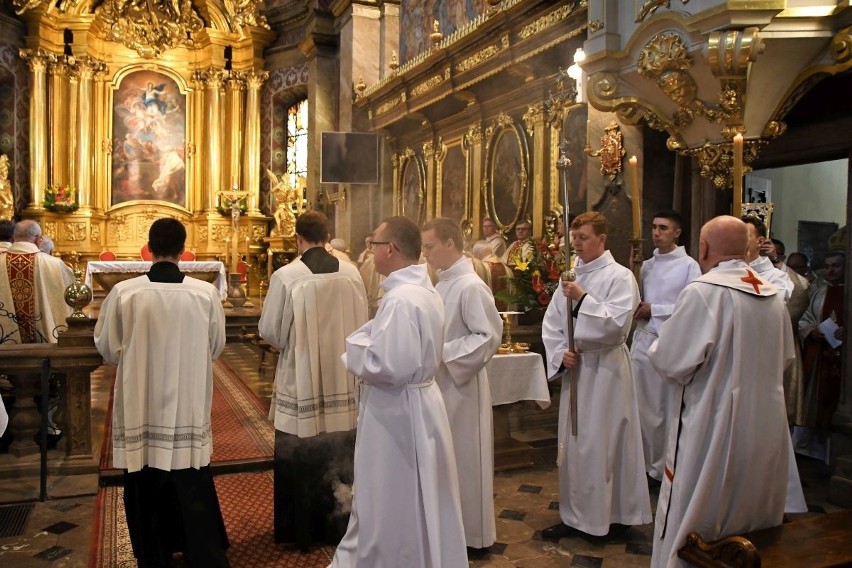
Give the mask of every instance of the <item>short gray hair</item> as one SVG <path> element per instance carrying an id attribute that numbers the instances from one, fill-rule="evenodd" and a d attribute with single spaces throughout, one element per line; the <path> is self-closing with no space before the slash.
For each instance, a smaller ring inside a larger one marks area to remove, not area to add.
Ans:
<path id="1" fill-rule="evenodd" d="M 42 231 L 40 226 L 35 220 L 22 220 L 15 225 L 14 237 L 15 241 L 28 241 L 32 242 L 35 238 L 41 235 Z"/>

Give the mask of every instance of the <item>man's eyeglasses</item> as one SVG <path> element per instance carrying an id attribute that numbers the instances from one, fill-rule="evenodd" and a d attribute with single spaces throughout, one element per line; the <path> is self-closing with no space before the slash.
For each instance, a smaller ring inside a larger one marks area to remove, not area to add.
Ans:
<path id="1" fill-rule="evenodd" d="M 389 241 L 371 241 L 368 247 L 372 250 L 377 245 L 388 245 L 391 247 L 395 247 L 396 245 Z"/>

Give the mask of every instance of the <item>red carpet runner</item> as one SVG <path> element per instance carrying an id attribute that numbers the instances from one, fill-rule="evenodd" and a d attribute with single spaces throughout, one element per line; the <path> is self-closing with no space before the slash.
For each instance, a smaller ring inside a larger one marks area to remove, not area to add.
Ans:
<path id="1" fill-rule="evenodd" d="M 227 555 L 233 568 L 271 567 L 282 568 L 325 568 L 330 562 L 334 551 L 332 547 L 314 548 L 307 555 L 274 543 L 272 522 L 273 510 L 273 481 L 271 472 L 216 476 L 214 479 L 231 545 Z M 89 568 L 135 568 L 136 564 L 131 547 L 124 514 L 121 487 L 103 487 L 98 494 L 96 525 L 93 530 L 93 543 L 89 558 Z"/>
<path id="2" fill-rule="evenodd" d="M 212 462 L 217 463 L 272 457 L 274 449 L 274 430 L 267 418 L 268 409 L 225 362 L 218 360 L 213 364 L 213 379 L 214 383 L 212 409 L 213 451 Z M 100 470 L 112 469 L 111 419 L 113 401 L 111 395 L 108 411 L 101 454 Z"/>

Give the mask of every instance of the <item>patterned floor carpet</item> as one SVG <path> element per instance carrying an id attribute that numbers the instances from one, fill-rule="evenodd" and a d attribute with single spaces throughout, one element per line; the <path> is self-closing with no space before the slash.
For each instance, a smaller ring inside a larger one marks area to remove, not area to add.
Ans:
<path id="1" fill-rule="evenodd" d="M 305 554 L 273 542 L 272 512 L 273 502 L 273 481 L 271 472 L 216 476 L 215 483 L 231 546 L 227 554 L 233 568 L 277 567 L 286 568 L 325 568 L 330 562 L 334 551 L 332 547 L 316 548 Z M 133 557 L 124 514 L 122 487 L 104 487 L 99 491 L 98 499 L 89 568 L 135 568 L 136 563 Z"/>
<path id="2" fill-rule="evenodd" d="M 225 362 L 216 360 L 213 367 L 213 379 L 214 383 L 212 411 L 213 444 L 214 450 L 212 458 L 213 463 L 231 462 L 262 458 L 271 458 L 274 451 L 274 430 L 267 418 L 268 409 Z M 113 402 L 111 398 L 110 402 L 100 462 L 101 471 L 112 469 L 111 419 Z"/>

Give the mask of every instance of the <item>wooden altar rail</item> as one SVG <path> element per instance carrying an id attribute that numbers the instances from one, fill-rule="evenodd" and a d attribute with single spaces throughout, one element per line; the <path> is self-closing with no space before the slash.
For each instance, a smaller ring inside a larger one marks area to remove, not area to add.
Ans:
<path id="1" fill-rule="evenodd" d="M 65 452 L 59 460 L 52 455 L 49 464 L 50 472 L 66 474 L 93 473 L 98 471 L 98 460 L 93 451 L 91 400 L 91 373 L 104 363 L 94 345 L 93 332 L 96 319 L 73 320 L 69 318 L 69 329 L 59 335 L 57 344 L 0 344 L 0 368 L 4 374 L 8 374 L 14 388 L 15 405 L 8 409 L 10 417 L 9 429 L 15 437 L 7 456 L 0 456 L 0 477 L 23 477 L 39 475 L 39 448 L 34 439 L 42 419 L 32 398 L 40 393 L 39 380 L 43 362 L 49 361 L 50 372 L 64 375 L 60 397 L 60 408 L 55 415 L 63 434 L 59 448 Z"/>
<path id="2" fill-rule="evenodd" d="M 843 510 L 752 532 L 741 536 L 734 536 L 710 543 L 705 542 L 697 532 L 689 533 L 686 546 L 679 550 L 678 556 L 693 565 L 702 568 L 759 568 L 763 567 L 798 568 L 820 568 L 846 566 L 852 565 L 852 510 Z"/>

